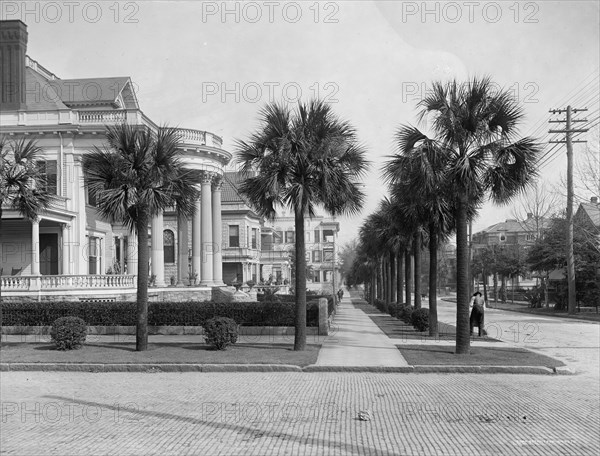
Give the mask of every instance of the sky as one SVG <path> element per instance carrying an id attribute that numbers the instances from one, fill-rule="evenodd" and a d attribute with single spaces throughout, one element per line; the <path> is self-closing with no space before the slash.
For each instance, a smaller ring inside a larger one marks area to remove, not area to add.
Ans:
<path id="1" fill-rule="evenodd" d="M 598 125 L 599 1 L 404 2 L 400 1 L 351 1 L 329 2 L 303 1 L 228 2 L 174 1 L 104 2 L 1 2 L 1 19 L 22 19 L 29 27 L 28 55 L 62 78 L 131 76 L 142 110 L 157 123 L 210 131 L 224 138 L 224 148 L 234 153 L 236 140 L 245 139 L 257 127 L 260 109 L 271 100 L 294 104 L 318 96 L 331 104 L 336 114 L 354 126 L 372 164 L 363 184 L 368 199 L 361 215 L 341 218 L 340 241 L 345 242 L 355 237 L 363 219 L 375 209 L 388 190 L 380 177 L 383 164 L 394 151 L 394 133 L 401 124 L 417 124 L 416 105 L 432 81 L 461 80 L 489 74 L 498 88 L 509 89 L 525 111 L 521 132 L 544 142 L 554 136 L 546 133 L 560 124 L 548 125 L 550 108 L 587 107 L 590 111 L 576 115 L 589 120 L 593 131 Z M 553 159 L 543 161 L 540 180 L 550 185 L 558 182 L 566 169 L 565 147 L 545 144 Z M 499 207 L 487 202 L 473 225 L 474 232 L 513 216 L 511 206 Z M 588 145 L 597 149 L 598 136 L 590 133 Z M 586 144 L 575 144 L 575 156 L 577 160 Z"/>

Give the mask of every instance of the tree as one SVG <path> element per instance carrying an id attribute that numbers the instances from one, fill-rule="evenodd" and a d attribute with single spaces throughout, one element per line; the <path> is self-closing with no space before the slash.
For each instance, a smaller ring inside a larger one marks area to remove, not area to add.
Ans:
<path id="1" fill-rule="evenodd" d="M 445 172 L 448 167 L 448 157 L 427 141 L 415 144 L 412 139 L 414 131 L 412 127 L 402 126 L 397 133 L 397 154 L 388 161 L 384 170 L 384 176 L 391 183 L 392 193 L 399 210 L 405 219 L 410 220 L 415 224 L 413 246 L 415 262 L 415 307 L 420 307 L 420 265 L 421 231 L 425 232 L 426 242 L 429 248 L 429 319 L 430 336 L 438 337 L 437 310 L 438 246 L 447 239 L 454 229 L 454 219 L 453 214 L 454 204 L 450 195 Z M 416 187 L 419 192 L 413 192 Z"/>
<path id="2" fill-rule="evenodd" d="M 356 214 L 360 211 L 365 197 L 357 180 L 365 174 L 367 167 L 364 148 L 358 144 L 356 131 L 350 124 L 337 118 L 329 105 L 319 100 L 313 100 L 307 104 L 299 103 L 295 111 L 276 103 L 268 104 L 260 113 L 260 127 L 247 141 L 237 141 L 237 162 L 247 177 L 240 187 L 240 191 L 248 197 L 260 215 L 270 219 L 274 218 L 278 207 L 287 207 L 294 212 L 296 239 L 296 309 L 294 350 L 304 350 L 306 346 L 306 267 L 304 229 L 305 217 L 314 217 L 317 206 L 323 207 L 330 215 Z"/>
<path id="3" fill-rule="evenodd" d="M 48 209 L 54 200 L 54 196 L 47 191 L 46 176 L 40 172 L 38 165 L 40 158 L 41 149 L 35 141 L 22 139 L 17 141 L 9 141 L 3 135 L 0 139 L 0 233 L 2 233 L 2 209 L 5 205 L 16 211 L 28 220 L 34 220 L 47 209 Z M 0 327 L 2 324 L 2 312 L 0 306 Z"/>
<path id="4" fill-rule="evenodd" d="M 486 78 L 475 78 L 464 84 L 453 81 L 447 83 L 435 82 L 431 91 L 419 104 L 421 121 L 429 122 L 435 138 L 431 139 L 414 126 L 406 133 L 405 148 L 413 149 L 423 144 L 446 157 L 443 170 L 436 170 L 436 174 L 442 173 L 456 204 L 454 211 L 457 247 L 457 319 L 456 354 L 466 354 L 470 349 L 469 310 L 469 286 L 467 274 L 469 259 L 467 228 L 469 211 L 478 208 L 489 194 L 494 203 L 505 204 L 522 191 L 535 178 L 537 171 L 536 163 L 541 147 L 531 138 L 516 139 L 517 129 L 524 113 L 508 91 L 496 91 L 491 79 Z"/>
<path id="5" fill-rule="evenodd" d="M 600 287 L 598 273 L 598 266 L 600 262 L 600 250 L 594 237 L 590 236 L 585 226 L 579 223 L 574 223 L 574 242 L 577 300 L 589 302 L 591 306 L 597 304 L 600 297 Z M 532 271 L 549 275 L 550 271 L 564 268 L 566 264 L 566 253 L 564 247 L 566 240 L 566 218 L 554 218 L 548 229 L 544 231 L 542 237 L 536 241 L 529 251 L 526 260 Z M 565 303 L 557 302 L 556 309 L 560 311 Z"/>
<path id="6" fill-rule="evenodd" d="M 35 141 L 22 139 L 17 141 L 9 141 L 3 135 L 0 139 L 0 231 L 2 218 L 2 209 L 5 205 L 16 211 L 24 217 L 33 221 L 51 205 L 55 197 L 47 191 L 46 176 L 40 171 L 38 164 L 42 150 Z"/>
<path id="7" fill-rule="evenodd" d="M 559 206 L 559 195 L 549 189 L 545 183 L 535 182 L 525 193 L 518 198 L 512 212 L 513 217 L 518 221 L 524 231 L 534 232 L 534 240 L 539 238 L 542 232 L 546 227 L 549 220 L 556 212 Z"/>
<path id="8" fill-rule="evenodd" d="M 157 133 L 148 129 L 127 124 L 106 127 L 106 136 L 107 144 L 101 148 L 97 147 L 83 158 L 83 165 L 90 193 L 95 196 L 99 213 L 112 223 L 121 223 L 137 234 L 138 238 L 137 314 L 136 337 L 136 351 L 143 351 L 147 349 L 148 337 L 147 325 L 149 268 L 148 259 L 148 226 L 152 217 L 170 206 L 176 205 L 178 213 L 189 218 L 193 216 L 199 193 L 197 189 L 201 181 L 200 172 L 186 168 L 180 156 L 181 146 L 180 138 L 176 129 L 160 128 Z"/>

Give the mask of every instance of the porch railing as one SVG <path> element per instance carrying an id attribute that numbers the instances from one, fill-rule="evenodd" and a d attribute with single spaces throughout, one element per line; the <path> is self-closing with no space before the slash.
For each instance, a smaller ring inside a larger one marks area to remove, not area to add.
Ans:
<path id="1" fill-rule="evenodd" d="M 60 290 L 100 288 L 104 289 L 119 288 L 132 288 L 136 286 L 136 275 L 43 275 L 41 276 L 4 276 L 0 277 L 0 288 L 4 291 L 53 290 Z"/>

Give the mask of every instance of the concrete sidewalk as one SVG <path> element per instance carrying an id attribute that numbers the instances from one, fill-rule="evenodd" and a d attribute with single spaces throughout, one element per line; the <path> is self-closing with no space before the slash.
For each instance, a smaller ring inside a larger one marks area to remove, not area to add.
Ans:
<path id="1" fill-rule="evenodd" d="M 322 346 L 315 366 L 343 366 L 366 367 L 406 367 L 408 364 L 390 338 L 361 310 L 354 307 L 348 292 L 339 305 L 331 329 L 332 334 L 325 339 Z"/>

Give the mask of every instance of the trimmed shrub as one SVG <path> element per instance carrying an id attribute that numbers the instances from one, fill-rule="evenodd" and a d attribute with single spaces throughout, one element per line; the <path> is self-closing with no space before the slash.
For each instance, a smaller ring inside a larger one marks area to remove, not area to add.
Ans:
<path id="1" fill-rule="evenodd" d="M 403 304 L 399 303 L 395 302 L 397 303 L 390 303 L 388 306 L 388 311 L 391 316 L 395 318 L 400 318 L 402 307 L 403 309 Z"/>
<path id="2" fill-rule="evenodd" d="M 374 302 L 375 307 L 379 310 L 384 313 L 388 313 L 388 307 L 386 302 L 382 300 L 378 299 L 375 299 Z"/>
<path id="3" fill-rule="evenodd" d="M 208 319 L 218 316 L 230 317 L 243 326 L 294 326 L 295 314 L 295 302 L 231 302 L 227 303 L 207 302 L 168 302 L 163 301 L 148 303 L 148 326 L 202 326 Z M 76 316 L 84 320 L 89 326 L 135 326 L 137 321 L 137 304 L 133 302 L 27 302 L 25 303 L 1 303 L 3 319 L 2 324 L 8 326 L 49 326 L 58 318 L 68 316 Z M 318 301 L 308 301 L 307 306 L 307 327 L 318 327 Z"/>
<path id="4" fill-rule="evenodd" d="M 80 318 L 72 316 L 57 318 L 52 325 L 50 334 L 53 342 L 58 350 L 65 350 L 80 349 L 85 341 L 87 333 L 87 327 L 85 322 Z"/>
<path id="5" fill-rule="evenodd" d="M 411 322 L 414 328 L 418 331 L 422 332 L 428 330 L 429 326 L 429 309 L 425 308 L 419 308 L 412 311 Z"/>
<path id="6" fill-rule="evenodd" d="M 400 319 L 407 324 L 412 324 L 412 319 L 411 319 L 413 311 L 414 311 L 414 307 L 409 305 L 404 305 L 401 310 L 400 313 Z"/>
<path id="7" fill-rule="evenodd" d="M 203 326 L 204 328 L 204 332 L 205 342 L 218 350 L 225 350 L 228 345 L 237 343 L 238 331 L 236 322 L 233 319 L 225 317 L 216 317 L 207 320 Z"/>

